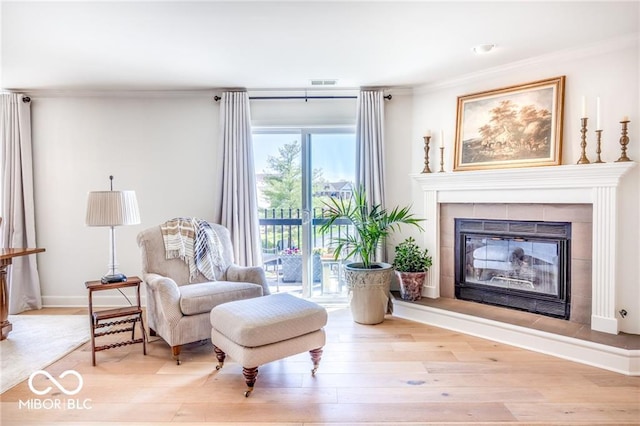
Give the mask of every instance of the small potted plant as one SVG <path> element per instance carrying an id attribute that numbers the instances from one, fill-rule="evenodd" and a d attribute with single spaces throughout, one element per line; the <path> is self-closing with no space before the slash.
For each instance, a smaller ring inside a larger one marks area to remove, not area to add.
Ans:
<path id="1" fill-rule="evenodd" d="M 409 237 L 395 247 L 395 258 L 392 264 L 395 270 L 395 273 L 400 283 L 401 296 L 403 300 L 415 301 L 421 298 L 422 287 L 425 279 L 426 273 L 432 264 L 432 258 L 428 253 L 428 249 L 422 250 L 415 242 L 414 238 Z"/>

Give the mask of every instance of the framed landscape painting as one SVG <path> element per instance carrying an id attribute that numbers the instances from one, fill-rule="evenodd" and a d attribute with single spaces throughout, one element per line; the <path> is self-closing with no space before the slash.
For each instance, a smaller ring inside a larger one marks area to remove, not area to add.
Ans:
<path id="1" fill-rule="evenodd" d="M 454 152 L 454 171 L 500 168 L 559 165 L 561 161 L 565 75 L 555 78 L 458 97 L 456 134 Z"/>

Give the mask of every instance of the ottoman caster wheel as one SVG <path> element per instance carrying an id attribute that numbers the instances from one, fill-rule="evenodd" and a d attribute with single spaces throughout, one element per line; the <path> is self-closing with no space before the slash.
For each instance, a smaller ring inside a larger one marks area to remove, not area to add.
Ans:
<path id="1" fill-rule="evenodd" d="M 181 360 L 179 359 L 176 360 L 176 365 L 181 365 Z"/>
<path id="2" fill-rule="evenodd" d="M 222 369 L 226 356 L 226 355 L 222 350 L 217 347 L 214 346 L 214 351 L 216 355 L 218 362 L 218 363 L 215 368 L 217 372 L 221 369 Z"/>
<path id="3" fill-rule="evenodd" d="M 311 374 L 314 378 L 319 366 L 320 362 L 323 351 L 324 350 L 320 347 L 309 351 L 313 365 L 313 369 L 311 370 Z"/>
<path id="4" fill-rule="evenodd" d="M 252 393 L 256 380 L 257 375 L 258 377 L 258 367 L 251 367 L 249 368 L 243 367 L 243 374 L 247 388 L 248 389 L 244 392 L 244 396 L 247 397 Z"/>

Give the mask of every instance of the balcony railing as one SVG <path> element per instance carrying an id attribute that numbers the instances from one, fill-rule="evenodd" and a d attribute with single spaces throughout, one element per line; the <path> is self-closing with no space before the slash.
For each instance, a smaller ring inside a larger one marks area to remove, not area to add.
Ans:
<path id="1" fill-rule="evenodd" d="M 260 209 L 259 224 L 263 253 L 278 253 L 287 248 L 300 248 L 302 244 L 302 209 Z M 334 238 L 349 236 L 353 232 L 348 219 L 338 219 L 326 233 L 320 233 L 319 228 L 329 220 L 324 217 L 325 208 L 314 208 L 311 212 L 311 249 L 317 249 L 321 248 L 327 249 Z"/>
<path id="2" fill-rule="evenodd" d="M 284 254 L 301 248 L 303 232 L 302 209 L 261 209 L 259 223 L 264 263 L 267 279 L 270 285 L 275 292 L 285 291 L 302 293 L 302 256 Z M 331 243 L 334 238 L 349 236 L 354 230 L 347 219 L 336 220 L 326 233 L 320 233 L 319 228 L 329 220 L 324 217 L 324 209 L 316 208 L 311 211 L 311 241 L 310 246 L 313 252 L 311 268 L 312 274 L 312 280 L 310 284 L 310 294 L 314 297 L 330 297 L 334 300 L 346 297 L 346 288 L 343 284 L 341 261 L 333 261 L 331 253 Z M 323 249 L 322 254 L 318 253 L 317 249 Z"/>

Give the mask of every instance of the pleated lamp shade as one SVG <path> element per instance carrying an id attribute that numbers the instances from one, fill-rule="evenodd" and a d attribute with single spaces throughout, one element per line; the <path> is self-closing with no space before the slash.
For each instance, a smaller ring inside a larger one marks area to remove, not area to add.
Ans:
<path id="1" fill-rule="evenodd" d="M 111 226 L 132 225 L 141 223 L 135 191 L 93 191 L 88 194 L 86 216 L 86 225 L 91 226 Z"/>

